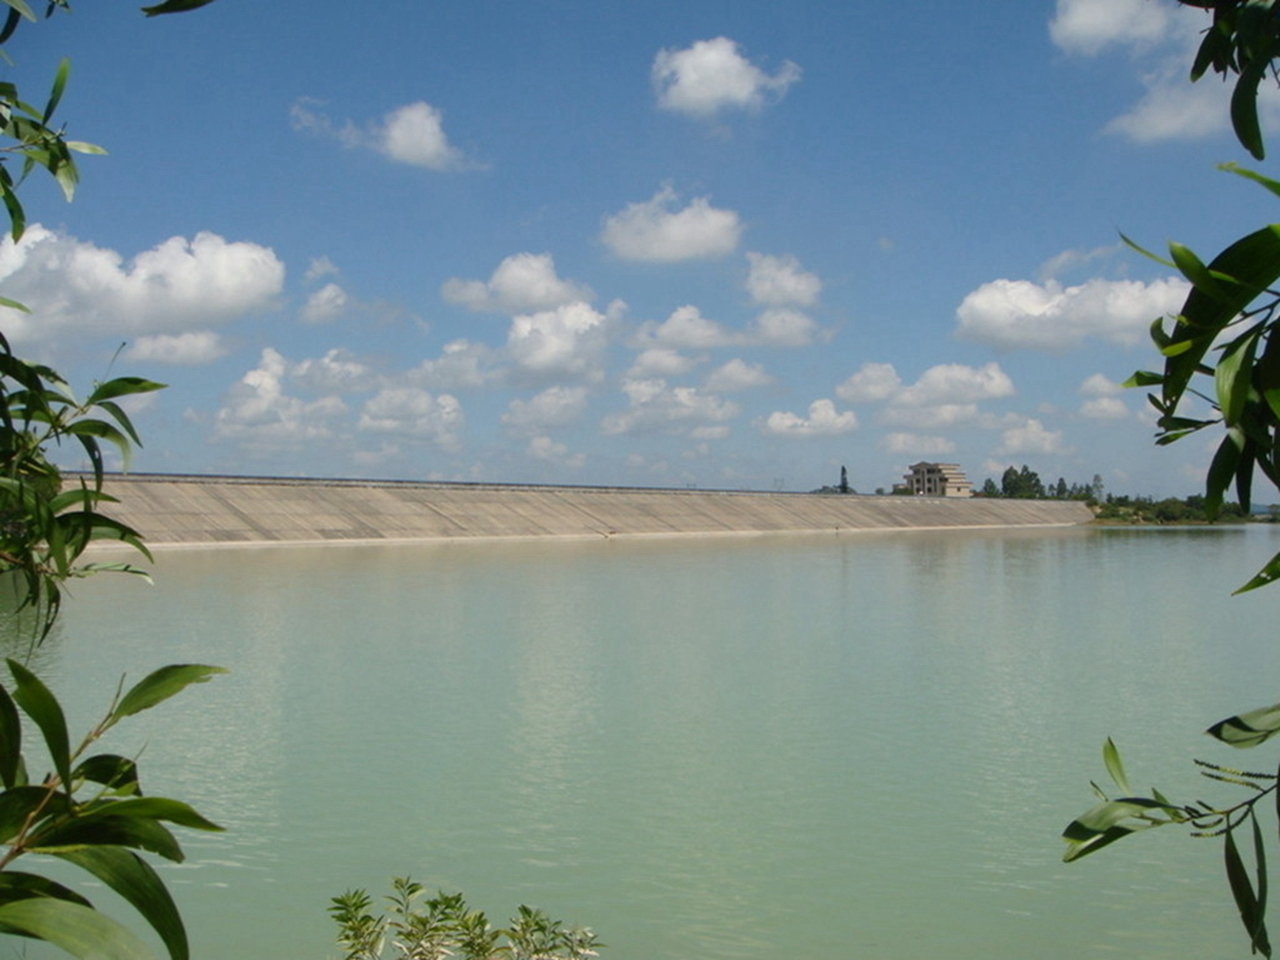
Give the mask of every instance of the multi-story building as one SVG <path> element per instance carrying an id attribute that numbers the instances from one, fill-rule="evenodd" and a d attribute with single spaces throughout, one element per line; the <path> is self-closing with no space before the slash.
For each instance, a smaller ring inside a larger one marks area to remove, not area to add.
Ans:
<path id="1" fill-rule="evenodd" d="M 910 472 L 904 476 L 904 486 L 916 495 L 939 497 L 972 497 L 972 486 L 958 464 L 922 462 L 909 466 Z"/>

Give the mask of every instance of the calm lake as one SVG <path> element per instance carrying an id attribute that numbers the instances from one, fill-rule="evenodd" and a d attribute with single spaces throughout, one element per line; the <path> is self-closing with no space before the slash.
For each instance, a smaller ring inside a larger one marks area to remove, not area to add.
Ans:
<path id="1" fill-rule="evenodd" d="M 77 584 L 60 628 L 34 656 L 35 668 L 68 703 L 78 732 L 104 710 L 122 671 L 134 680 L 166 662 L 206 662 L 233 671 L 117 728 L 107 746 L 141 756 L 144 790 L 187 800 L 228 830 L 219 836 L 182 831 L 189 862 L 166 871 L 189 925 L 195 958 L 335 958 L 328 898 L 356 885 L 384 893 L 393 874 L 464 892 L 500 925 L 522 901 L 597 930 L 612 960 L 855 958 L 894 960 L 1247 956 L 1248 948 L 1222 874 L 1220 843 L 1154 830 L 1074 865 L 1061 864 L 1061 828 L 1093 803 L 1088 781 L 1106 779 L 1099 747 L 1112 734 L 1134 780 L 1178 799 L 1233 797 L 1233 789 L 1197 777 L 1192 757 L 1272 768 L 1275 749 L 1239 754 L 1201 735 L 1214 720 L 1280 699 L 1279 588 L 1229 597 L 1280 545 L 1280 528 L 919 532 L 733 539 L 171 551 L 157 556 L 154 586 L 121 576 Z"/>

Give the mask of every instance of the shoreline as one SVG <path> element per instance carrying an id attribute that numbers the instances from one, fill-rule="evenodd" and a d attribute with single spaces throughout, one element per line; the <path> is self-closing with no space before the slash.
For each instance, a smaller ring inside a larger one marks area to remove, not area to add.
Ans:
<path id="1" fill-rule="evenodd" d="M 1093 523 L 1093 513 L 1082 502 L 822 494 L 684 489 L 479 484 L 139 474 L 107 476 L 103 490 L 117 499 L 105 512 L 139 531 L 150 549 L 441 542 L 495 542 L 543 539 L 592 540 L 861 533 L 870 531 L 1070 527 Z"/>

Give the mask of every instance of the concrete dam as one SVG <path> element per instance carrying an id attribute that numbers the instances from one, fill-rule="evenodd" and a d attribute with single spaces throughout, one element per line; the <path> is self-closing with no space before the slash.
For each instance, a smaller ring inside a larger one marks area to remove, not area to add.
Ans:
<path id="1" fill-rule="evenodd" d="M 1093 513 L 1082 501 L 937 498 L 794 493 L 419 482 L 130 474 L 109 475 L 104 490 L 120 502 L 104 506 L 103 511 L 140 531 L 151 546 L 467 540 L 546 537 L 590 538 L 812 533 L 867 530 L 1071 526 L 1091 522 Z"/>

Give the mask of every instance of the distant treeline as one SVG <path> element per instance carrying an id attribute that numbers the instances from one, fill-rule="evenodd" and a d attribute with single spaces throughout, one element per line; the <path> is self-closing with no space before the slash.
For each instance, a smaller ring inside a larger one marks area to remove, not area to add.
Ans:
<path id="1" fill-rule="evenodd" d="M 1056 483 L 1046 486 L 1036 472 L 1024 465 L 1019 469 L 1010 466 L 1002 476 L 1000 485 L 989 477 L 975 496 L 997 498 L 1042 499 L 1071 499 L 1084 501 L 1095 507 L 1097 520 L 1130 523 L 1186 523 L 1207 522 L 1204 496 L 1194 495 L 1182 499 L 1174 497 L 1157 500 L 1150 496 L 1135 496 L 1107 494 L 1100 475 L 1095 475 L 1091 483 L 1069 483 L 1061 477 Z M 1223 505 L 1218 514 L 1217 521 L 1240 522 L 1247 520 L 1280 521 L 1280 507 L 1272 506 L 1268 513 L 1246 517 L 1238 504 L 1231 502 Z"/>
<path id="2" fill-rule="evenodd" d="M 1024 464 L 1020 469 L 1010 466 L 1004 473 L 999 484 L 992 478 L 987 478 L 981 488 L 975 491 L 975 496 L 997 498 L 1078 500 L 1102 503 L 1105 493 L 1102 477 L 1096 474 L 1090 483 L 1068 483 L 1062 476 L 1053 484 L 1046 486 L 1037 473 Z"/>

